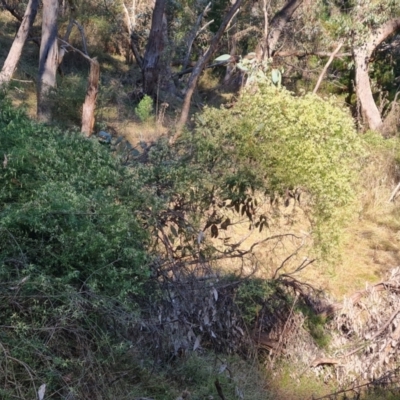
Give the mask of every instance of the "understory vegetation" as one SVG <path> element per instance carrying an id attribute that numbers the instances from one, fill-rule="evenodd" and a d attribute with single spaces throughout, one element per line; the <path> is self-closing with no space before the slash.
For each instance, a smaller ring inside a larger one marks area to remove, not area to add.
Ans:
<path id="1" fill-rule="evenodd" d="M 203 2 L 164 2 L 163 39 L 158 46 L 148 46 L 153 10 L 150 2 L 59 1 L 58 26 L 66 51 L 48 95 L 48 121 L 37 123 L 37 74 L 39 23 L 34 22 L 13 79 L 0 88 L 0 399 L 127 400 L 204 400 L 399 399 L 400 377 L 400 214 L 398 203 L 400 188 L 400 155 L 398 94 L 399 46 L 393 37 L 377 49 L 369 69 L 374 100 L 383 120 L 379 131 L 368 130 L 355 87 L 354 43 L 340 38 L 351 35 L 357 45 L 399 9 L 395 2 L 361 3 L 366 16 L 350 4 L 293 1 L 242 3 L 219 42 L 220 55 L 204 69 L 191 99 L 188 119 L 179 131 L 179 117 L 188 92 L 188 72 L 196 70 L 195 60 L 203 57 L 223 21 L 228 2 L 215 1 L 204 9 Z M 4 33 L 0 38 L 0 59 L 4 62 L 27 2 L 1 0 L 0 19 Z M 101 68 L 93 103 L 95 109 L 90 132 L 81 133 L 83 103 L 90 89 L 87 73 L 95 60 Z M 292 10 L 271 57 L 264 55 L 269 23 L 273 33 L 286 6 L 297 3 L 299 14 Z M 145 56 L 152 48 L 157 50 L 158 68 L 147 67 L 148 78 L 157 68 L 158 78 L 146 83 Z M 325 64 L 333 38 L 342 52 Z M 316 81 L 324 78 L 317 96 Z"/>
<path id="2" fill-rule="evenodd" d="M 34 398 L 44 382 L 48 398 L 131 398 L 147 396 L 157 399 L 201 399 L 220 394 L 229 398 L 276 399 L 276 388 L 264 388 L 278 370 L 284 379 L 289 363 L 307 368 L 323 352 L 331 351 L 344 337 L 332 335 L 336 319 L 329 321 L 329 301 L 319 292 L 293 276 L 315 261 L 298 256 L 322 247 L 326 257 L 345 229 L 344 221 L 356 207 L 357 181 L 378 138 L 367 136 L 365 142 L 355 132 L 350 117 L 331 100 L 325 101 L 308 96 L 299 99 L 273 85 L 242 93 L 234 109 L 207 109 L 197 116 L 195 134 L 185 133 L 173 147 L 163 138 L 135 149 L 84 138 L 78 133 L 41 125 L 29 119 L 23 110 L 15 108 L 6 97 L 2 98 L 0 119 L 1 179 L 0 261 L 1 287 L 1 375 L 5 378 L 1 391 L 2 398 Z M 253 250 L 263 245 L 291 249 L 290 257 L 275 267 L 257 259 Z M 257 103 L 270 108 L 269 115 L 275 115 L 284 106 L 287 113 L 265 121 Z M 299 218 L 307 221 L 307 235 L 295 231 Z M 330 372 L 317 364 L 318 373 L 330 379 Z M 265 359 L 277 367 L 261 366 L 258 361 Z M 349 329 L 342 326 L 342 336 L 349 337 Z M 317 247 L 306 240 L 310 236 L 316 239 Z M 348 385 L 346 374 L 340 382 Z M 300 374 L 311 378 L 309 370 Z"/>

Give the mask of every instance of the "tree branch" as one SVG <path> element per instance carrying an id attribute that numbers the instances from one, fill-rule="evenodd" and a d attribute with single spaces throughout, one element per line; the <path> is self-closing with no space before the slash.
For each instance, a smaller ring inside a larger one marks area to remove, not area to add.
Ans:
<path id="1" fill-rule="evenodd" d="M 182 70 L 186 69 L 189 62 L 192 46 L 194 41 L 201 31 L 205 29 L 204 25 L 201 29 L 200 27 L 202 20 L 204 17 L 209 11 L 211 7 L 211 2 L 206 5 L 206 6 L 204 10 L 200 13 L 197 19 L 193 29 L 189 36 L 188 41 L 188 49 L 182 65 Z M 208 22 L 206 26 L 210 24 L 212 22 Z"/>
<path id="2" fill-rule="evenodd" d="M 312 93 L 315 94 L 316 94 L 323 79 L 330 65 L 335 57 L 335 56 L 340 50 L 343 45 L 343 43 L 341 40 L 338 45 L 329 58 L 322 71 L 321 72 L 315 87 Z"/>
<path id="3" fill-rule="evenodd" d="M 220 40 L 227 27 L 232 19 L 236 14 L 243 0 L 236 0 L 223 20 L 219 29 L 211 41 L 209 48 L 199 60 L 194 68 L 191 76 L 189 80 L 185 97 L 180 118 L 177 124 L 175 135 L 172 137 L 170 142 L 173 143 L 180 135 L 187 121 L 189 115 L 191 99 L 197 84 L 198 79 L 206 64 L 215 52 L 218 46 Z"/>

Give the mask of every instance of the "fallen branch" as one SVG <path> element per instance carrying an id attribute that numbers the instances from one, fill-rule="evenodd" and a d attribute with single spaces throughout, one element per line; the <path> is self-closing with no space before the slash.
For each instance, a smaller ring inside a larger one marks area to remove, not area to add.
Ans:
<path id="1" fill-rule="evenodd" d="M 383 281 L 385 282 L 380 282 L 365 290 L 358 291 L 353 294 L 349 299 L 350 303 L 354 305 L 358 303 L 362 297 L 366 295 L 373 290 L 373 291 L 380 292 L 385 290 L 389 287 L 397 289 L 400 289 L 400 287 L 394 285 L 389 282 Z M 340 311 L 343 307 L 343 302 L 339 303 L 335 303 L 328 306 L 323 310 L 319 314 L 319 316 L 326 318 L 334 315 L 337 311 Z"/>

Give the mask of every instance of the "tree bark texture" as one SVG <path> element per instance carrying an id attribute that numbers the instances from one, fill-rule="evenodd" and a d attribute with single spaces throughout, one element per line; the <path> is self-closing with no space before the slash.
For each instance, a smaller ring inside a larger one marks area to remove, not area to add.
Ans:
<path id="1" fill-rule="evenodd" d="M 100 75 L 100 66 L 96 58 L 90 59 L 90 70 L 87 89 L 86 94 L 85 101 L 83 105 L 82 116 L 82 123 L 81 132 L 85 134 L 88 138 L 92 134 L 94 126 L 95 118 L 94 116 L 98 91 Z"/>
<path id="2" fill-rule="evenodd" d="M 5 61 L 2 69 L 0 73 L 0 85 L 7 84 L 11 79 L 13 75 L 21 56 L 24 45 L 29 34 L 29 31 L 33 23 L 37 13 L 39 0 L 29 0 L 25 13 L 20 26 L 17 33 L 7 57 Z"/>
<path id="3" fill-rule="evenodd" d="M 58 8 L 58 0 L 43 0 L 42 29 L 41 43 L 39 57 L 39 68 L 37 88 L 37 117 L 39 121 L 49 122 L 51 118 L 51 105 L 49 99 L 49 91 L 56 86 L 56 75 L 58 64 L 57 24 Z"/>
<path id="4" fill-rule="evenodd" d="M 388 21 L 370 35 L 366 42 L 354 49 L 354 57 L 356 73 L 356 89 L 357 97 L 361 111 L 362 117 L 368 128 L 379 131 L 381 130 L 383 123 L 381 115 L 373 97 L 369 76 L 369 62 L 373 53 L 378 46 L 391 35 L 400 30 L 400 18 L 396 18 Z"/>
<path id="5" fill-rule="evenodd" d="M 303 0 L 288 0 L 285 4 L 281 10 L 276 13 L 269 24 L 269 30 L 266 24 L 268 30 L 265 34 L 262 53 L 262 59 L 269 58 L 273 56 L 277 46 L 282 33 L 285 27 L 288 23 L 299 6 L 302 4 Z"/>
<path id="6" fill-rule="evenodd" d="M 122 4 L 124 13 L 124 22 L 125 28 L 129 38 L 129 46 L 135 58 L 136 62 L 140 69 L 142 69 L 142 60 L 137 43 L 138 41 L 138 36 L 135 32 L 136 18 L 135 20 L 136 6 L 136 1 L 134 0 L 132 3 L 133 12 L 132 10 L 132 18 L 123 0 Z M 128 59 L 128 55 L 126 58 Z"/>
<path id="7" fill-rule="evenodd" d="M 149 39 L 146 48 L 145 54 L 142 61 L 142 67 L 144 88 L 144 92 L 150 96 L 155 97 L 157 93 L 157 88 L 162 65 L 161 58 L 163 54 L 165 45 L 164 40 L 164 12 L 166 4 L 166 0 L 156 0 L 155 6 L 153 11 L 152 22 Z"/>
<path id="8" fill-rule="evenodd" d="M 194 67 L 188 83 L 180 118 L 177 124 L 175 136 L 171 140 L 171 144 L 180 136 L 189 116 L 190 106 L 192 96 L 197 85 L 198 79 L 206 64 L 217 49 L 220 40 L 231 20 L 239 9 L 239 8 L 243 0 L 236 0 L 223 20 L 219 29 L 212 39 L 209 48 L 197 62 L 195 67 Z"/>

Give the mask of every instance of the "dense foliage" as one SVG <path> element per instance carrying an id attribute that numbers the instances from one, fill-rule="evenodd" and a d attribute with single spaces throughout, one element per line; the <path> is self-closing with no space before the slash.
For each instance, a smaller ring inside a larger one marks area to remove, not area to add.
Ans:
<path id="1" fill-rule="evenodd" d="M 0 196 L 1 212 L 0 229 L 1 241 L 0 248 L 1 274 L 3 282 L 21 278 L 31 274 L 40 275 L 78 287 L 85 286 L 96 292 L 103 292 L 123 298 L 130 291 L 137 291 L 141 281 L 148 276 L 144 246 L 146 235 L 136 221 L 135 212 L 141 202 L 138 189 L 126 170 L 119 167 L 108 151 L 95 141 L 82 139 L 77 133 L 64 133 L 32 122 L 20 111 L 14 111 L 8 103 L 3 101 L 0 123 L 0 145 L 3 168 L 0 177 Z"/>
<path id="2" fill-rule="evenodd" d="M 244 91 L 232 109 L 222 109 L 209 108 L 197 118 L 197 128 L 193 140 L 198 148 L 199 157 L 218 168 L 224 185 L 243 197 L 256 189 L 264 191 L 272 197 L 283 194 L 288 190 L 298 190 L 309 195 L 308 206 L 311 206 L 313 222 L 323 247 L 328 248 L 339 231 L 338 226 L 345 217 L 354 196 L 354 187 L 359 169 L 358 164 L 362 151 L 361 141 L 354 128 L 352 120 L 346 111 L 338 106 L 333 98 L 324 100 L 310 94 L 296 97 L 286 90 L 266 84 Z"/>

